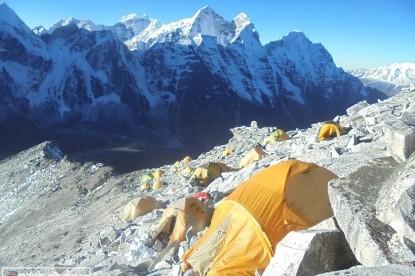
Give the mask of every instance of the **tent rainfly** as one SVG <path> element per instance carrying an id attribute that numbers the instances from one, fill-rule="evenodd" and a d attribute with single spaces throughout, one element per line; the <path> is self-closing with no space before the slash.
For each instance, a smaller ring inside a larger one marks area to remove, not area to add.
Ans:
<path id="1" fill-rule="evenodd" d="M 337 177 L 334 173 L 315 164 L 294 160 L 288 160 L 263 170 L 241 184 L 223 201 L 218 205 L 214 213 L 210 227 L 198 242 L 182 256 L 183 264 L 181 270 L 185 271 L 191 267 L 197 270 L 200 275 L 255 275 L 255 269 L 265 269 L 269 263 L 278 242 L 290 231 L 307 229 L 332 216 L 333 212 L 329 201 L 327 187 L 329 181 Z"/>

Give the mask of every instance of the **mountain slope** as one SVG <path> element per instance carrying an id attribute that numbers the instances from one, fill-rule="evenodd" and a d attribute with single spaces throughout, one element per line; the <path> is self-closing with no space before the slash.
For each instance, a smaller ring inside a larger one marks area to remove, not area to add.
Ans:
<path id="1" fill-rule="evenodd" d="M 402 63 L 396 63 L 386 66 L 382 66 L 366 70 L 365 69 L 355 70 L 350 71 L 351 74 L 360 79 L 365 86 L 374 88 L 381 91 L 387 95 L 391 96 L 403 90 L 415 90 L 415 64 L 408 62 L 404 62 Z"/>
<path id="2" fill-rule="evenodd" d="M 305 126 L 314 121 L 328 119 L 339 113 L 344 113 L 347 107 L 356 102 L 363 100 L 373 101 L 385 97 L 377 91 L 363 87 L 360 81 L 334 65 L 331 56 L 323 46 L 309 41 L 303 33 L 293 32 L 279 40 L 263 46 L 253 24 L 244 13 L 229 22 L 208 7 L 204 7 L 192 17 L 164 25 L 155 20 L 134 15 L 127 16 L 114 26 L 106 27 L 87 20 L 68 19 L 60 21 L 48 31 L 39 36 L 29 30 L 6 4 L 1 4 L 0 8 L 5 15 L 0 30 L 1 37 L 0 70 L 4 88 L 2 117 L 5 121 L 7 113 L 13 112 L 29 118 L 42 128 L 73 131 L 91 134 L 126 134 L 130 137 L 138 137 L 173 147 L 186 147 L 201 150 L 222 142 L 229 137 L 228 129 L 237 125 L 247 124 L 255 118 L 260 124 L 276 124 L 287 129 Z"/>
<path id="3" fill-rule="evenodd" d="M 330 200 L 335 216 L 316 228 L 291 232 L 278 244 L 273 244 L 275 254 L 263 275 L 317 275 L 324 272 L 348 268 L 355 265 L 369 267 L 399 263 L 413 271 L 415 232 L 413 218 L 415 171 L 415 146 L 412 142 L 415 137 L 415 120 L 413 116 L 415 105 L 415 93 L 403 92 L 384 101 L 371 105 L 361 102 L 349 108 L 346 115 L 339 117 L 341 126 L 351 128 L 347 134 L 318 142 L 316 136 L 322 123 L 316 123 L 305 129 L 288 131 L 290 139 L 280 142 L 275 140 L 264 147 L 265 157 L 243 168 L 239 168 L 240 161 L 256 144 L 261 143 L 277 128 L 273 127 L 242 126 L 231 129 L 233 136 L 227 143 L 215 147 L 193 159 L 189 164 L 181 161 L 164 165 L 160 168 L 164 173 L 159 180 L 164 184 L 161 188 L 143 188 L 143 176 L 150 172 L 154 173 L 157 168 L 139 170 L 124 174 L 115 173 L 112 167 L 100 162 L 82 162 L 73 154 L 64 156 L 58 147 L 48 142 L 36 146 L 0 162 L 0 237 L 2 244 L 1 266 L 72 267 L 90 267 L 94 275 L 138 274 L 143 275 L 179 275 L 180 265 L 176 252 L 166 256 L 166 262 L 161 261 L 153 272 L 147 272 L 147 268 L 160 252 L 163 240 L 157 241 L 154 247 L 146 246 L 149 236 L 155 229 L 167 207 L 171 206 L 183 197 L 190 197 L 202 189 L 212 197 L 204 203 L 212 208 L 242 183 L 257 173 L 271 166 L 290 159 L 315 163 L 330 170 L 340 178 L 328 184 Z M 235 170 L 223 174 L 206 187 L 197 187 L 190 185 L 190 174 L 184 168 L 196 168 L 211 161 L 224 163 Z M 131 199 L 145 196 L 155 197 L 164 206 L 136 218 L 130 224 L 120 220 L 120 214 Z M 203 233 L 188 232 L 179 252 L 186 252 Z M 224 149 L 232 149 L 232 154 L 223 156 Z M 405 273 L 397 274 L 392 272 L 384 275 L 413 275 Z M 354 260 L 347 259 L 352 254 Z M 238 236 L 241 242 L 245 239 Z"/>

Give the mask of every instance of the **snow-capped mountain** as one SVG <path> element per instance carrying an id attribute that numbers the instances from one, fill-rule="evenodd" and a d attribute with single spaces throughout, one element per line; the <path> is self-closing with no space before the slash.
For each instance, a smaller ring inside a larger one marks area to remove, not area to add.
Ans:
<path id="1" fill-rule="evenodd" d="M 157 20 L 131 15 L 123 17 L 119 23 L 109 27 L 97 25 L 90 21 L 73 19 L 61 20 L 46 32 L 33 33 L 6 4 L 0 4 L 0 86 L 2 92 L 0 99 L 2 122 L 11 114 L 28 118 L 45 129 L 69 129 L 85 132 L 103 131 L 134 134 L 174 146 L 197 146 L 202 151 L 201 145 L 208 147 L 222 142 L 229 136 L 228 129 L 257 120 L 260 125 L 271 124 L 288 129 L 308 126 L 311 122 L 325 120 L 344 112 L 347 107 L 361 100 L 373 101 L 386 96 L 375 90 L 365 88 L 359 80 L 335 65 L 331 56 L 322 45 L 313 43 L 301 32 L 293 32 L 277 41 L 262 46 L 257 31 L 247 15 L 242 13 L 229 22 L 208 7 L 204 7 L 192 17 L 168 24 L 160 24 Z"/>
<path id="2" fill-rule="evenodd" d="M 370 69 L 361 69 L 348 71 L 352 74 L 360 79 L 365 86 L 377 89 L 385 93 L 386 95 L 391 96 L 403 90 L 415 90 L 415 64 L 408 62 L 401 63 L 396 63 L 386 66 L 382 66 Z"/>

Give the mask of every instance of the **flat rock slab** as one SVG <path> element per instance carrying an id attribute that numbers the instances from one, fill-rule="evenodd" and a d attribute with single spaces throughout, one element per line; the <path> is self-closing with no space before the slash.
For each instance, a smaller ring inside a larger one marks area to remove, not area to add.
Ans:
<path id="1" fill-rule="evenodd" d="M 384 266 L 367 268 L 369 267 L 355 267 L 345 270 L 331 272 L 327 273 L 320 274 L 318 275 L 325 276 L 370 276 L 374 275 L 379 276 L 411 276 L 415 275 L 415 267 L 408 266 L 402 265 L 388 265 Z"/>
<path id="2" fill-rule="evenodd" d="M 264 276 L 272 276 L 283 275 L 287 276 L 294 275 L 315 275 L 319 273 L 344 269 L 357 265 L 358 263 L 347 243 L 343 234 L 335 225 L 334 219 L 329 219 L 306 231 L 295 231 L 291 232 L 278 243 L 274 257 L 271 260 L 263 275 Z"/>
<path id="3" fill-rule="evenodd" d="M 399 166 L 387 181 L 386 181 L 381 190 L 376 205 L 376 209 L 377 217 L 382 221 L 390 225 L 401 235 L 415 243 L 415 154 L 411 154 L 413 155 L 404 163 Z"/>
<path id="4" fill-rule="evenodd" d="M 404 238 L 400 235 L 390 226 L 376 218 L 376 207 L 375 207 L 379 192 L 383 186 L 384 180 L 390 176 L 398 163 L 391 157 L 386 157 L 368 161 L 366 165 L 344 178 L 334 180 L 330 182 L 328 191 L 330 199 L 336 219 L 358 261 L 363 265 L 369 267 L 385 265 L 404 262 L 413 262 L 415 259 L 413 244 L 409 240 Z"/>

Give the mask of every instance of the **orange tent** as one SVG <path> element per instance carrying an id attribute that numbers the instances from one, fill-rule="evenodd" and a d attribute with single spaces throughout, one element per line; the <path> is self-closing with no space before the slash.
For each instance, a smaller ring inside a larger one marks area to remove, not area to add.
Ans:
<path id="1" fill-rule="evenodd" d="M 195 269 L 202 275 L 255 275 L 255 269 L 265 269 L 269 263 L 278 242 L 290 231 L 306 229 L 332 216 L 333 212 L 328 197 L 327 186 L 329 181 L 338 177 L 330 171 L 314 164 L 295 160 L 289 160 L 273 166 L 258 173 L 237 187 L 216 209 L 210 226 L 203 237 L 188 251 L 182 257 L 184 271 L 191 267 Z"/>
<path id="2" fill-rule="evenodd" d="M 155 232 L 152 236 L 150 243 L 151 245 L 156 240 L 161 233 L 169 234 L 169 242 L 177 242 L 179 243 L 185 239 L 186 233 L 191 226 L 195 232 L 203 230 L 206 227 L 207 211 L 205 204 L 201 201 L 192 197 L 187 197 L 181 199 L 172 206 L 167 209 L 163 215 Z"/>
<path id="3" fill-rule="evenodd" d="M 219 162 L 208 162 L 206 163 L 201 165 L 200 167 L 196 168 L 191 177 L 189 181 L 191 185 L 196 186 L 206 186 L 208 185 L 217 178 L 221 177 L 222 172 L 229 172 L 230 168 L 226 166 L 226 164 Z"/>
<path id="4" fill-rule="evenodd" d="M 164 171 L 163 170 L 159 168 L 159 169 L 156 170 L 153 174 L 154 179 L 159 179 L 164 175 Z"/>
<path id="5" fill-rule="evenodd" d="M 327 121 L 321 126 L 318 132 L 317 141 L 319 141 L 319 142 L 326 139 L 332 138 L 337 135 L 337 137 L 341 137 L 340 136 L 345 134 L 346 132 L 337 122 L 331 121 Z"/>
<path id="6" fill-rule="evenodd" d="M 225 149 L 222 154 L 223 156 L 227 156 L 232 154 L 233 153 L 232 149 L 228 148 L 225 148 Z"/>
<path id="7" fill-rule="evenodd" d="M 186 164 L 187 164 L 192 161 L 192 158 L 190 156 L 186 156 L 182 161 Z"/>
<path id="8" fill-rule="evenodd" d="M 253 162 L 259 160 L 261 160 L 266 154 L 260 147 L 256 147 L 251 150 L 241 159 L 240 164 L 239 163 L 240 168 L 243 168 L 249 165 Z"/>
<path id="9" fill-rule="evenodd" d="M 155 209 L 162 208 L 162 203 L 157 200 L 153 197 L 140 197 L 133 199 L 129 202 L 127 204 L 124 209 L 120 215 L 120 218 L 126 222 L 132 221 L 133 220 L 138 217 L 146 214 L 150 212 Z"/>

